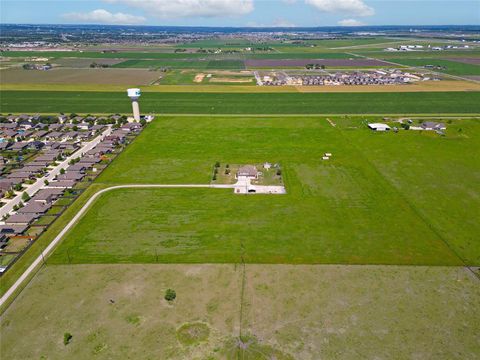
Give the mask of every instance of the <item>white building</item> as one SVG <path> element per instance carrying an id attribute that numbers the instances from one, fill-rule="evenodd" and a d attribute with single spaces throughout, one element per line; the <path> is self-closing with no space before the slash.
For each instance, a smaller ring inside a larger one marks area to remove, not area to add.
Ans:
<path id="1" fill-rule="evenodd" d="M 378 131 L 386 131 L 390 130 L 390 126 L 386 125 L 388 124 L 378 123 L 369 123 L 368 126 L 371 130 Z"/>

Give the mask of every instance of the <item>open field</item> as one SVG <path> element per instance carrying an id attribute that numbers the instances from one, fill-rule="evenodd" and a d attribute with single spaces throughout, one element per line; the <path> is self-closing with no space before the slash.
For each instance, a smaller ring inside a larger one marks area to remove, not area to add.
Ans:
<path id="1" fill-rule="evenodd" d="M 254 359 L 274 357 L 278 360 L 331 358 L 352 359 L 362 358 L 446 360 L 459 359 L 477 359 L 480 344 L 477 336 L 480 320 L 478 280 L 461 268 L 394 267 L 246 265 L 244 274 L 242 266 L 228 265 L 97 265 L 49 266 L 43 269 L 1 318 L 2 334 L 1 340 L 2 358 L 92 359 L 133 358 L 140 359 L 162 358 L 179 359 Z M 175 288 L 178 297 L 171 305 L 163 299 L 166 288 Z M 73 335 L 70 345 L 63 345 L 63 336 L 66 331 Z M 245 345 L 238 346 L 240 337 Z"/>
<path id="2" fill-rule="evenodd" d="M 330 67 L 351 67 L 355 68 L 362 67 L 371 67 L 388 66 L 391 65 L 380 60 L 362 59 L 334 59 L 308 58 L 310 59 L 292 60 L 274 60 L 266 59 L 246 60 L 245 65 L 249 68 L 256 67 L 263 68 L 278 67 L 282 68 L 299 67 L 304 67 L 308 64 L 321 64 Z"/>
<path id="3" fill-rule="evenodd" d="M 3 82 L 7 83 L 28 84 L 34 83 L 45 84 L 106 84 L 130 86 L 140 86 L 150 84 L 158 79 L 162 73 L 152 71 L 136 69 L 127 70 L 121 69 L 71 69 L 55 68 L 47 71 L 41 71 L 17 69 L 0 70 L 0 76 Z"/>
<path id="4" fill-rule="evenodd" d="M 480 75 L 480 66 L 478 65 L 454 61 L 439 59 L 398 59 L 395 58 L 391 59 L 385 59 L 400 64 L 409 66 L 422 67 L 428 65 L 440 66 L 446 69 L 436 70 L 434 71 L 442 72 L 453 75 Z"/>
<path id="5" fill-rule="evenodd" d="M 169 117 L 157 120 L 96 180 L 105 185 L 137 183 L 209 183 L 213 164 L 217 161 L 233 164 L 261 163 L 265 160 L 282 164 L 288 194 L 284 196 L 232 196 L 231 190 L 204 189 L 185 189 L 117 190 L 103 195 L 61 245 L 51 261 L 63 263 L 156 262 L 239 262 L 242 257 L 250 263 L 302 263 L 421 264 L 452 265 L 459 264 L 459 257 L 472 266 L 480 264 L 480 248 L 474 238 L 480 229 L 471 214 L 478 213 L 480 206 L 478 199 L 468 194 L 478 193 L 478 160 L 480 147 L 475 135 L 480 129 L 475 121 L 464 120 L 449 124 L 448 136 L 443 138 L 433 133 L 407 132 L 384 134 L 371 133 L 360 120 L 335 118 L 338 127 L 334 128 L 323 118 L 209 118 Z M 319 160 L 324 152 L 334 152 L 334 160 L 327 162 Z"/>
<path id="6" fill-rule="evenodd" d="M 459 114 L 480 114 L 480 92 L 416 92 L 394 93 L 247 93 L 173 93 L 145 92 L 141 99 L 141 108 L 143 113 L 216 114 L 371 114 L 434 114 L 442 113 Z M 14 112 L 27 113 L 71 112 L 84 113 L 114 113 L 119 112 L 130 113 L 131 106 L 124 92 L 77 92 L 73 95 L 69 92 L 41 91 L 0 91 L 0 111 L 4 113 Z"/>
<path id="7" fill-rule="evenodd" d="M 193 81 L 198 71 L 186 70 L 172 70 L 163 74 L 159 85 L 146 85 L 141 87 L 143 93 L 147 92 L 178 93 L 198 92 L 207 93 L 219 93 L 223 92 L 234 93 L 277 93 L 312 92 L 323 93 L 340 92 L 344 93 L 365 92 L 442 92 L 464 91 L 475 92 L 480 91 L 480 83 L 476 82 L 457 80 L 427 81 L 410 84 L 406 86 L 401 85 L 369 86 L 272 86 L 250 86 L 221 83 L 223 84 L 207 85 L 211 83 L 202 82 L 197 84 Z M 25 84 L 3 83 L 0 86 L 0 90 L 43 91 L 64 91 L 125 92 L 125 86 L 100 84 L 95 85 L 83 84 Z M 208 73 L 218 73 L 219 71 L 213 71 L 209 70 Z M 480 81 L 480 75 L 476 80 L 473 75 L 473 80 Z"/>

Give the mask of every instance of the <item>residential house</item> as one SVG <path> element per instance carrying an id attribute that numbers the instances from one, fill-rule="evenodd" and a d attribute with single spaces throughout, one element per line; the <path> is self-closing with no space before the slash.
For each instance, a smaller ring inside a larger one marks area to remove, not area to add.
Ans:
<path id="1" fill-rule="evenodd" d="M 43 204 L 47 204 L 52 203 L 56 200 L 63 194 L 64 190 L 65 189 L 57 188 L 49 188 L 45 189 L 42 189 L 37 192 L 30 200 L 30 202 L 37 202 Z"/>
<path id="2" fill-rule="evenodd" d="M 17 211 L 17 214 L 43 214 L 47 212 L 51 207 L 51 203 L 47 203 L 43 204 L 38 202 L 32 201 L 31 200 L 28 204 L 21 208 Z"/>
<path id="3" fill-rule="evenodd" d="M 13 224 L 14 225 L 29 225 L 36 219 L 40 216 L 39 214 L 35 213 L 25 213 L 21 214 L 16 214 L 12 215 L 7 219 L 5 220 L 5 224 L 9 225 Z"/>
<path id="4" fill-rule="evenodd" d="M 431 122 L 424 122 L 423 124 L 422 122 L 421 128 L 425 130 L 446 130 L 446 128 L 445 124 L 441 123 Z"/>
<path id="5" fill-rule="evenodd" d="M 257 179 L 258 177 L 258 172 L 255 166 L 251 165 L 247 165 L 239 168 L 236 175 L 237 179 L 239 177 L 245 177 L 253 179 Z"/>

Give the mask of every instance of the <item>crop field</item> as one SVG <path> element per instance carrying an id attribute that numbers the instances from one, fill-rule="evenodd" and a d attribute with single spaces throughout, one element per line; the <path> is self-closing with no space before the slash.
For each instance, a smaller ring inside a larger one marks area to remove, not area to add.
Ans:
<path id="1" fill-rule="evenodd" d="M 30 84 L 109 84 L 113 85 L 138 86 L 147 85 L 155 81 L 160 77 L 160 73 L 146 70 L 135 69 L 128 71 L 121 69 L 71 69 L 55 68 L 47 71 L 41 71 L 17 69 L 0 70 L 0 76 L 3 83 Z"/>
<path id="2" fill-rule="evenodd" d="M 453 75 L 480 75 L 480 65 L 470 64 L 457 61 L 453 61 L 440 59 L 386 59 L 403 65 L 421 67 L 428 65 L 432 65 L 437 66 L 444 67 L 444 69 L 435 70 L 435 71 L 442 72 Z"/>
<path id="3" fill-rule="evenodd" d="M 277 162 L 282 165 L 288 194 L 283 196 L 234 196 L 231 190 L 205 189 L 132 189 L 116 190 L 103 195 L 68 236 L 50 260 L 55 263 L 170 262 L 211 262 L 288 263 L 396 264 L 439 265 L 480 264 L 480 248 L 474 238 L 480 229 L 470 214 L 479 212 L 480 202 L 467 194 L 479 192 L 476 169 L 479 165 L 478 124 L 473 120 L 464 120 L 449 124 L 449 134 L 445 139 L 433 133 L 408 132 L 385 134 L 371 133 L 359 119 L 337 119 L 338 125 L 335 129 L 323 118 L 215 118 L 169 117 L 156 120 L 97 180 L 105 185 L 140 183 L 148 184 L 191 183 L 209 184 L 212 165 L 216 162 L 238 164 Z M 324 152 L 334 152 L 334 158 L 330 162 L 321 161 Z"/>
<path id="4" fill-rule="evenodd" d="M 335 59 L 309 58 L 311 59 L 282 60 L 262 59 L 246 60 L 245 65 L 250 68 L 255 67 L 265 68 L 276 67 L 284 68 L 287 67 L 304 67 L 308 64 L 321 64 L 330 67 L 370 67 L 389 66 L 391 65 L 380 60 L 362 59 Z"/>
<path id="5" fill-rule="evenodd" d="M 1 317 L 1 339 L 2 357 L 30 359 L 101 359 L 124 358 L 147 359 L 151 358 L 232 360 L 275 359 L 282 360 L 324 358 L 356 359 L 360 358 L 460 360 L 477 358 L 479 343 L 477 335 L 480 318 L 478 281 L 461 268 L 441 267 L 319 266 L 248 265 L 244 267 L 231 265 L 47 265 Z M 167 288 L 174 288 L 178 296 L 172 304 L 162 299 Z M 72 335 L 72 342 L 65 347 L 62 338 L 67 331 Z"/>
<path id="6" fill-rule="evenodd" d="M 261 93 L 251 92 L 247 93 L 165 92 L 146 92 L 142 95 L 141 104 L 142 111 L 146 113 L 183 114 L 373 114 L 433 114 L 437 113 L 456 114 L 480 114 L 480 92 L 433 92 L 373 93 Z M 111 92 L 79 91 L 74 93 L 67 91 L 0 91 L 0 111 L 6 113 L 23 113 L 27 112 L 54 113 L 62 112 L 69 113 L 102 113 L 131 112 L 131 106 L 124 92 Z"/>

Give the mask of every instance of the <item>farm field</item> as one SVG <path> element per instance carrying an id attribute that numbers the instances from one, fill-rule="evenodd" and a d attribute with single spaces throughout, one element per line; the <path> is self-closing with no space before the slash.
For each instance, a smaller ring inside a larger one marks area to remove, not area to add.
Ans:
<path id="1" fill-rule="evenodd" d="M 324 358 L 385 358 L 410 359 L 415 357 L 440 360 L 475 359 L 479 343 L 475 333 L 480 322 L 479 293 L 478 281 L 463 269 L 453 267 L 317 266 L 250 265 L 244 267 L 232 265 L 47 265 L 1 317 L 1 354 L 7 358 L 90 359 L 128 358 L 149 359 L 153 357 L 177 359 L 258 359 L 258 353 L 283 360 L 298 359 L 312 359 L 312 355 Z M 163 299 L 166 288 L 175 288 L 178 297 L 171 305 Z M 67 346 L 63 345 L 64 332 L 72 333 L 72 342 Z M 241 338 L 245 346 L 236 345 Z M 139 351 L 148 347 L 148 353 Z"/>
<path id="2" fill-rule="evenodd" d="M 424 81 L 406 85 L 384 85 L 370 86 L 366 85 L 348 86 L 256 86 L 253 75 L 234 75 L 242 72 L 223 70 L 171 70 L 161 74 L 162 78 L 158 81 L 159 85 L 141 85 L 142 93 L 152 92 L 169 93 L 189 93 L 193 92 L 212 93 L 323 93 L 392 93 L 405 92 L 409 93 L 418 92 L 480 92 L 480 83 L 469 81 L 458 80 Z M 0 90 L 6 91 L 36 91 L 77 92 L 81 91 L 106 92 L 125 92 L 125 85 L 89 84 L 38 84 L 26 83 L 22 84 L 8 83 L 1 83 Z M 200 73 L 212 74 L 211 78 L 204 77 L 201 83 L 194 82 L 195 76 Z M 215 82 L 222 77 L 234 79 L 241 79 L 242 83 L 234 82 Z M 244 83 L 244 79 L 251 79 L 251 83 Z M 475 76 L 464 76 L 470 78 L 475 78 Z"/>
<path id="3" fill-rule="evenodd" d="M 145 92 L 140 100 L 143 113 L 186 114 L 371 114 L 434 114 L 438 113 L 453 114 L 480 114 L 480 92 L 429 92 L 381 93 L 230 93 L 207 93 L 203 92 L 177 93 Z M 6 113 L 23 113 L 27 112 L 54 113 L 62 112 L 91 113 L 114 113 L 119 112 L 130 113 L 131 105 L 126 99 L 125 92 L 77 92 L 72 96 L 72 92 L 38 91 L 0 91 L 0 109 Z"/>
<path id="4" fill-rule="evenodd" d="M 230 190 L 206 189 L 132 189 L 116 190 L 103 195 L 67 237 L 50 260 L 56 263 L 165 262 L 240 262 L 242 258 L 248 263 L 309 263 L 459 265 L 461 260 L 470 265 L 480 265 L 480 248 L 474 237 L 480 230 L 470 214 L 479 212 L 480 202 L 468 195 L 480 191 L 471 185 L 479 183 L 475 169 L 479 167 L 480 147 L 475 135 L 480 130 L 475 120 L 458 120 L 450 124 L 447 137 L 443 138 L 433 133 L 408 132 L 381 134 L 371 133 L 359 118 L 348 119 L 334 118 L 338 128 L 334 128 L 323 118 L 218 118 L 168 117 L 156 120 L 97 180 L 97 184 L 109 185 L 138 183 L 149 184 L 204 184 L 210 182 L 212 167 L 215 162 L 238 164 L 277 162 L 282 165 L 288 194 L 284 196 L 233 196 Z M 324 152 L 333 152 L 335 157 L 331 162 L 322 162 L 320 158 Z"/>
<path id="5" fill-rule="evenodd" d="M 470 64 L 454 61 L 439 59 L 392 59 L 385 59 L 400 64 L 409 66 L 422 67 L 427 65 L 431 65 L 443 67 L 446 69 L 439 69 L 434 71 L 442 72 L 453 75 L 480 75 L 480 65 Z"/>
<path id="6" fill-rule="evenodd" d="M 34 83 L 43 84 L 105 84 L 131 86 L 135 85 L 138 86 L 147 85 L 158 80 L 161 75 L 159 72 L 145 70 L 135 69 L 128 71 L 121 69 L 73 69 L 56 68 L 46 71 L 41 71 L 17 69 L 0 70 L 0 76 L 3 83 L 30 84 Z"/>

